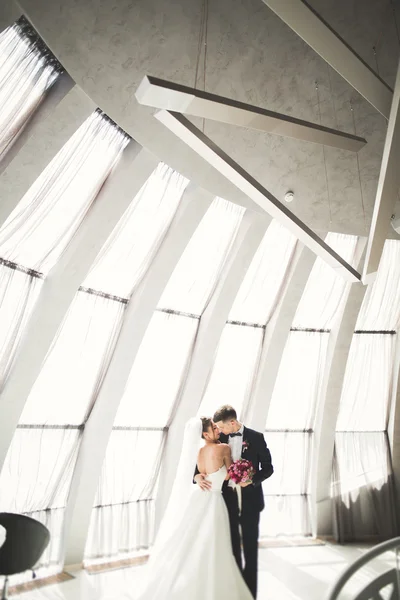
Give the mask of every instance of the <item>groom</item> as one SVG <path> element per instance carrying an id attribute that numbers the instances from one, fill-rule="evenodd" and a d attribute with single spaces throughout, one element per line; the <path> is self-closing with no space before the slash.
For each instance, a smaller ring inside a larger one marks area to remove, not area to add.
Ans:
<path id="1" fill-rule="evenodd" d="M 238 421 L 235 409 L 229 405 L 224 405 L 214 413 L 213 420 L 221 431 L 220 442 L 230 444 L 233 462 L 241 458 L 251 461 L 255 470 L 255 474 L 251 483 L 241 484 L 242 503 L 240 515 L 239 512 L 237 491 L 231 487 L 231 481 L 223 490 L 223 495 L 228 509 L 231 531 L 231 536 L 233 552 L 240 568 L 241 568 L 241 555 L 239 523 L 241 527 L 244 558 L 245 563 L 243 571 L 244 578 L 252 594 L 256 599 L 257 589 L 258 543 L 260 513 L 264 507 L 264 497 L 261 483 L 272 475 L 273 471 L 270 452 L 267 447 L 263 434 L 248 428 Z M 207 483 L 202 479 L 202 475 L 197 475 L 195 479 L 202 489 L 207 489 Z"/>

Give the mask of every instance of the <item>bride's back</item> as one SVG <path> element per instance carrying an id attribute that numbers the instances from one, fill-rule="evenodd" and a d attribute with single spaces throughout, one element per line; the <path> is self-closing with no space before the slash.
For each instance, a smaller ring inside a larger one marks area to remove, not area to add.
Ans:
<path id="1" fill-rule="evenodd" d="M 214 472 L 221 468 L 224 463 L 224 454 L 227 444 L 214 443 L 216 444 L 207 444 L 200 449 L 197 460 L 198 470 L 199 468 L 200 473 L 205 473 L 209 474 Z"/>

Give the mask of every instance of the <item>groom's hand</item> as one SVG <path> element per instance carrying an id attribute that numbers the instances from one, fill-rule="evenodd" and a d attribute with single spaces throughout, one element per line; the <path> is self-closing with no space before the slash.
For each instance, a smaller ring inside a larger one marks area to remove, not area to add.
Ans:
<path id="1" fill-rule="evenodd" d="M 201 473 L 195 476 L 194 479 L 199 486 L 203 491 L 209 491 L 211 488 L 211 482 L 206 479 L 206 475 Z"/>
<path id="2" fill-rule="evenodd" d="M 246 482 L 242 482 L 239 484 L 241 488 L 242 487 L 246 487 L 252 484 L 252 482 L 250 481 Z"/>

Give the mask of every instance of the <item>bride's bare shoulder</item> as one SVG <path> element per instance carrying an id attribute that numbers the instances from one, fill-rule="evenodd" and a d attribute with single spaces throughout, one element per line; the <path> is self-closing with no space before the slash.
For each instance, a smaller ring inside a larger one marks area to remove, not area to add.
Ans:
<path id="1" fill-rule="evenodd" d="M 223 443 L 221 443 L 217 446 L 220 448 L 220 452 L 224 454 L 229 452 L 230 454 L 231 450 L 229 444 Z"/>

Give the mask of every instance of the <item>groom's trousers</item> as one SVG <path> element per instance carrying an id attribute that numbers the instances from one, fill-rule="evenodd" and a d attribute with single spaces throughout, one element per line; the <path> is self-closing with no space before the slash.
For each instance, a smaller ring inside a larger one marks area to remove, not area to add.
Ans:
<path id="1" fill-rule="evenodd" d="M 223 489 L 223 497 L 227 507 L 229 518 L 230 529 L 232 548 L 238 567 L 242 571 L 242 566 L 241 543 L 239 525 L 239 506 L 237 493 L 232 488 L 227 486 L 227 481 Z"/>
<path id="2" fill-rule="evenodd" d="M 256 598 L 257 590 L 258 566 L 258 546 L 259 528 L 260 512 L 254 509 L 253 503 L 243 503 L 241 515 L 239 512 L 238 496 L 236 491 L 224 484 L 223 495 L 228 511 L 230 526 L 232 550 L 239 568 L 243 573 L 244 579 L 254 598 Z M 243 569 L 242 565 L 242 556 L 241 547 L 242 543 L 245 565 Z M 240 529 L 241 527 L 242 541 L 240 535 Z"/>
<path id="3" fill-rule="evenodd" d="M 246 506 L 244 504 L 240 519 L 242 534 L 243 549 L 245 564 L 243 572 L 243 576 L 254 598 L 256 598 L 257 592 L 258 564 L 258 545 L 259 529 L 260 511 L 250 509 L 246 510 Z"/>

